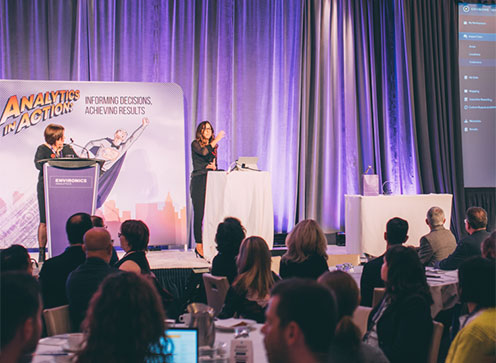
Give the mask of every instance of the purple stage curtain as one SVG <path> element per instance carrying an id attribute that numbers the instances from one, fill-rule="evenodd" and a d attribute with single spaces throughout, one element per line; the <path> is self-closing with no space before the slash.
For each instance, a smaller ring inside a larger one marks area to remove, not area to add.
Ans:
<path id="1" fill-rule="evenodd" d="M 451 192 L 455 194 L 454 231 L 461 224 L 458 215 L 463 209 L 462 173 L 456 160 L 460 142 L 458 124 L 456 37 L 457 17 L 455 0 L 430 1 L 396 0 L 276 0 L 268 1 L 204 0 L 152 0 L 148 1 L 118 0 L 40 1 L 2 0 L 0 4 L 0 77 L 4 79 L 177 82 L 184 90 L 188 174 L 184 177 L 189 184 L 190 144 L 198 122 L 209 119 L 217 131 L 226 129 L 227 137 L 220 144 L 219 167 L 226 168 L 239 156 L 260 156 L 259 167 L 272 172 L 276 232 L 289 231 L 297 220 L 315 218 L 326 232 L 344 230 L 344 195 L 360 193 L 360 176 L 370 164 L 379 175 L 382 183 L 388 181 L 393 193 Z"/>

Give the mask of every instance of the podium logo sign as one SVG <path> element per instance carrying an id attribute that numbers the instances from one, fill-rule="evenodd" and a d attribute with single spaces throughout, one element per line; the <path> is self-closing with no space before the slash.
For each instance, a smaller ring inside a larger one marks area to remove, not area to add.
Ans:
<path id="1" fill-rule="evenodd" d="M 50 187 L 59 187 L 82 188 L 92 188 L 93 186 L 93 179 L 84 177 L 85 178 L 71 178 L 57 177 L 54 177 L 50 178 Z"/>

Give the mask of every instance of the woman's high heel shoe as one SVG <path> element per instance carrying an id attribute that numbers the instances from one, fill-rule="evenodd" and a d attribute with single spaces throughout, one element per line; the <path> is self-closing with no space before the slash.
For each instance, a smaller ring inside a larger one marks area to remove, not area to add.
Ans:
<path id="1" fill-rule="evenodd" d="M 205 259 L 203 255 L 199 253 L 199 252 L 195 247 L 195 250 L 194 251 L 197 258 Z"/>

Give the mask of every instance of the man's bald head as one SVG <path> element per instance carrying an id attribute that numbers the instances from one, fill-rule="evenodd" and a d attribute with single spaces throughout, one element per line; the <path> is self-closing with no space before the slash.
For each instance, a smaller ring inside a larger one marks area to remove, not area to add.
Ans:
<path id="1" fill-rule="evenodd" d="M 86 232 L 83 239 L 84 241 L 84 248 L 87 257 L 97 257 L 103 259 L 109 264 L 112 253 L 112 244 L 111 237 L 109 233 L 106 228 L 100 227 L 94 227 Z"/>

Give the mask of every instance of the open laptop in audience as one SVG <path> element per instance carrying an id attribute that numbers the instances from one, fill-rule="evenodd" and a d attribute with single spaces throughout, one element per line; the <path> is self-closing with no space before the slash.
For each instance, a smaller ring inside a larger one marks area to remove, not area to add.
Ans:
<path id="1" fill-rule="evenodd" d="M 176 363 L 196 363 L 198 360 L 198 330 L 194 328 L 170 328 L 165 331 L 169 341 L 162 340 L 161 338 L 159 351 L 172 352 L 172 358 L 171 362 Z"/>

